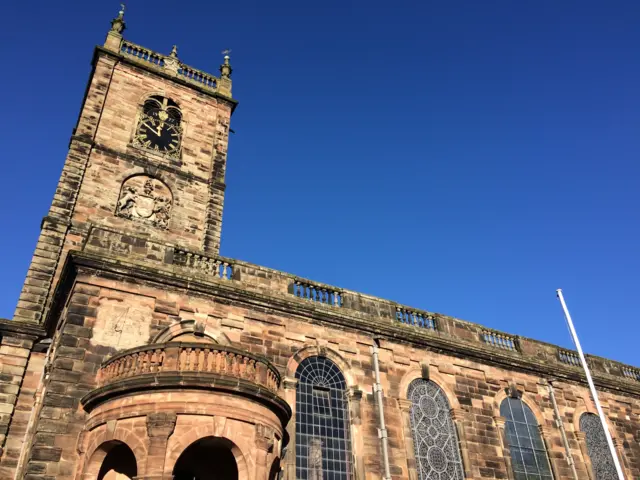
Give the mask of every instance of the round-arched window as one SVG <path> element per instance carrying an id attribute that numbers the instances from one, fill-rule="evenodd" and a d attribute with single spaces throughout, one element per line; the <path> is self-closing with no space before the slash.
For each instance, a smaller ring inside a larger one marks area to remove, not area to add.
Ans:
<path id="1" fill-rule="evenodd" d="M 431 380 L 417 379 L 410 384 L 408 391 L 408 397 L 412 404 L 410 412 L 410 419 L 418 476 L 420 480 L 463 480 L 464 476 L 456 429 L 451 417 L 449 403 L 442 389 Z"/>
<path id="2" fill-rule="evenodd" d="M 618 480 L 618 476 L 616 468 L 607 443 L 606 436 L 599 418 L 596 414 L 586 413 L 580 417 L 580 430 L 585 433 L 588 454 L 590 459 L 595 480 Z"/>
<path id="3" fill-rule="evenodd" d="M 512 467 L 515 480 L 552 480 L 553 476 L 545 446 L 542 439 L 538 423 L 531 409 L 518 398 L 505 398 L 500 407 L 500 415 L 506 419 L 505 427 L 506 439 L 509 445 Z"/>
<path id="4" fill-rule="evenodd" d="M 315 356 L 302 360 L 296 372 L 298 383 L 296 397 L 296 479 L 301 480 L 348 480 L 351 476 L 351 448 L 350 443 L 347 393 L 345 379 L 338 366 L 326 357 Z"/>

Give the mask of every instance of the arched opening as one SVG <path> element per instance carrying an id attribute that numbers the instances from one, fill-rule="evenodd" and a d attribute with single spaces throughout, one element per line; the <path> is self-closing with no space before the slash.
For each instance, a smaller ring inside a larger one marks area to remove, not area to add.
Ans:
<path id="1" fill-rule="evenodd" d="M 134 478 L 137 474 L 137 464 L 135 456 L 131 449 L 124 443 L 117 441 L 112 441 L 104 444 L 99 447 L 100 452 L 95 452 L 99 455 L 104 455 L 97 477 L 94 477 L 98 480 L 124 480 Z"/>
<path id="2" fill-rule="evenodd" d="M 279 476 L 281 469 L 280 459 L 276 458 L 272 464 L 269 475 L 269 480 L 277 480 Z"/>
<path id="3" fill-rule="evenodd" d="M 173 470 L 174 480 L 238 480 L 238 469 L 234 454 L 231 450 L 231 443 L 224 439 L 213 437 L 206 437 L 195 442 L 185 449 L 178 459 Z"/>

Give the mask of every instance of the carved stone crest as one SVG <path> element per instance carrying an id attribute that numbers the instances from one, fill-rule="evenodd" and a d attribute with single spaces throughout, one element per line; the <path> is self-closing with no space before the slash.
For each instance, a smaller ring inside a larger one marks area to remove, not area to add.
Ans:
<path id="1" fill-rule="evenodd" d="M 161 228 L 167 228 L 172 205 L 172 195 L 168 187 L 161 181 L 148 176 L 140 175 L 127 179 L 123 184 L 117 206 L 116 215 L 125 218 L 137 220 Z"/>

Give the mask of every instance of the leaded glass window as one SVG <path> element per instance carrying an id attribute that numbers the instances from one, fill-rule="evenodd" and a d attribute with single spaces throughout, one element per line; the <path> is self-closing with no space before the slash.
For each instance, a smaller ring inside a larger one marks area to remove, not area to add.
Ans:
<path id="1" fill-rule="evenodd" d="M 590 458 L 595 480 L 618 480 L 617 472 L 606 438 L 601 422 L 598 416 L 594 414 L 586 413 L 580 417 L 580 430 L 585 433 L 588 454 Z"/>
<path id="2" fill-rule="evenodd" d="M 296 372 L 298 383 L 296 398 L 296 476 L 298 480 L 348 480 L 351 476 L 351 449 L 350 445 L 347 391 L 344 376 L 335 363 L 324 357 L 309 357 L 301 362 Z"/>
<path id="3" fill-rule="evenodd" d="M 506 438 L 509 445 L 512 467 L 515 480 L 553 480 L 549 461 L 536 418 L 530 408 L 518 398 L 505 398 L 500 407 L 500 415 L 506 419 L 505 430 Z"/>
<path id="4" fill-rule="evenodd" d="M 463 480 L 464 477 L 456 430 L 450 414 L 450 407 L 444 392 L 434 382 L 422 379 L 416 379 L 410 385 L 408 391 L 408 397 L 412 404 L 410 412 L 411 427 L 418 475 L 420 480 Z"/>

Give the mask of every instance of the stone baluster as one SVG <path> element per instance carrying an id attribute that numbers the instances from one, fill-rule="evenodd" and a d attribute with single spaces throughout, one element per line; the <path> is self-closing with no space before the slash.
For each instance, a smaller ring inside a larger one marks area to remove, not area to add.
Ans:
<path id="1" fill-rule="evenodd" d="M 195 358 L 194 363 L 193 370 L 197 372 L 200 370 L 200 360 L 201 350 L 200 348 L 196 348 L 195 351 Z"/>
<path id="2" fill-rule="evenodd" d="M 227 268 L 228 270 L 229 265 L 227 262 L 223 262 L 223 268 L 222 277 L 223 279 L 227 279 L 228 277 Z"/>

